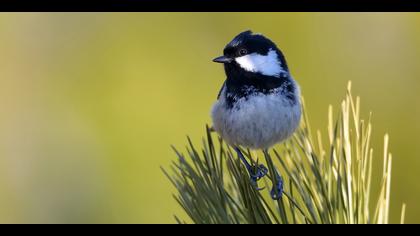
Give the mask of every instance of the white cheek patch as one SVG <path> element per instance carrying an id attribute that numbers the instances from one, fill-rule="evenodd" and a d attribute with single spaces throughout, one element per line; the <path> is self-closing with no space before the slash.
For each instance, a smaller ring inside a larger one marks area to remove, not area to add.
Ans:
<path id="1" fill-rule="evenodd" d="M 277 54 L 274 50 L 270 49 L 267 55 L 262 55 L 255 53 L 236 58 L 235 60 L 241 67 L 247 71 L 252 72 L 258 72 L 264 75 L 271 76 L 279 76 L 282 72 L 286 72 L 282 67 L 279 58 Z"/>

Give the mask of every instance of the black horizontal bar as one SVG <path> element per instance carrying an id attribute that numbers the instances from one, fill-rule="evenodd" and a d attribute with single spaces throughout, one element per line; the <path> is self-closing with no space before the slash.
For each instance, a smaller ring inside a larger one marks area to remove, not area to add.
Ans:
<path id="1" fill-rule="evenodd" d="M 44 12 L 79 11 L 110 12 L 116 11 L 133 12 L 147 12 L 151 11 L 168 12 L 178 11 L 219 12 L 238 12 L 242 11 L 251 12 L 257 12 L 296 11 L 301 12 L 312 11 L 335 12 L 369 12 L 373 11 L 390 12 L 394 11 L 403 12 L 407 12 L 420 11 L 420 1 L 416 0 L 383 1 L 375 0 L 294 0 L 83 0 L 57 0 L 53 1 L 39 0 L 4 0 L 0 5 L 0 11 L 29 11 Z"/>

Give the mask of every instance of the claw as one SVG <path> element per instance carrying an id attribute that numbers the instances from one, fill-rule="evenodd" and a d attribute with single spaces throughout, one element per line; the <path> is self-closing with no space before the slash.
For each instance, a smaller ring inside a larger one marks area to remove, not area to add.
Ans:
<path id="1" fill-rule="evenodd" d="M 259 191 L 263 190 L 265 188 L 259 188 L 258 185 L 258 181 L 262 178 L 267 175 L 268 171 L 268 170 L 265 166 L 261 164 L 257 166 L 251 166 L 247 160 L 245 158 L 239 148 L 235 148 L 235 150 L 240 158 L 244 164 L 250 176 L 250 180 L 251 180 L 253 186 Z"/>
<path id="2" fill-rule="evenodd" d="M 258 186 L 258 182 L 251 178 L 251 183 L 253 187 L 254 185 L 254 187 L 257 191 L 261 191 L 265 189 L 265 187 L 260 187 Z"/>
<path id="3" fill-rule="evenodd" d="M 271 191 L 271 196 L 273 200 L 279 200 L 282 198 L 283 194 L 284 186 L 284 182 L 281 176 L 275 170 L 275 177 L 276 179 L 275 184 L 273 181 L 273 187 Z"/>
<path id="4" fill-rule="evenodd" d="M 253 171 L 250 174 L 251 181 L 254 186 L 255 186 L 258 191 L 264 190 L 265 188 L 266 187 L 259 188 L 258 185 L 258 181 L 262 178 L 268 174 L 268 170 L 264 165 L 260 164 L 259 166 L 255 166 Z M 253 174 L 254 173 L 256 174 Z"/>
<path id="5" fill-rule="evenodd" d="M 257 181 L 259 180 L 268 174 L 268 169 L 262 164 L 259 165 L 254 167 L 253 169 L 256 169 L 251 172 L 256 174 L 251 174 L 251 178 L 256 180 Z"/>

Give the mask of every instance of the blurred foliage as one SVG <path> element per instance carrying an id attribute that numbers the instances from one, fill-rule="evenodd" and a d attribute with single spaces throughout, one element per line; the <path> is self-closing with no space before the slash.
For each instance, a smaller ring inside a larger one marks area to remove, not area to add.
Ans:
<path id="1" fill-rule="evenodd" d="M 211 62 L 234 35 L 247 28 L 265 34 L 276 42 L 286 55 L 293 75 L 301 86 L 313 127 L 326 127 L 325 116 L 330 101 L 340 101 L 342 89 L 349 79 L 353 81 L 353 87 L 363 99 L 364 105 L 360 115 L 366 117 L 373 110 L 374 133 L 372 147 L 381 151 L 383 134 L 390 133 L 390 150 L 393 154 L 392 212 L 391 221 L 399 222 L 402 201 L 408 203 L 406 222 L 420 222 L 419 212 L 420 184 L 417 173 L 420 166 L 420 146 L 418 142 L 420 111 L 419 103 L 420 71 L 418 64 L 420 60 L 420 14 L 411 13 L 145 13 L 1 13 L 0 18 L 0 207 L 0 222 L 110 222 L 139 223 L 174 222 L 172 214 L 182 215 L 182 211 L 171 198 L 174 189 L 158 169 L 174 160 L 170 145 L 181 146 L 187 133 L 195 140 L 202 136 L 202 125 L 210 122 L 209 111 L 224 80 L 223 68 Z M 373 176 L 382 174 L 379 167 L 373 171 Z"/>

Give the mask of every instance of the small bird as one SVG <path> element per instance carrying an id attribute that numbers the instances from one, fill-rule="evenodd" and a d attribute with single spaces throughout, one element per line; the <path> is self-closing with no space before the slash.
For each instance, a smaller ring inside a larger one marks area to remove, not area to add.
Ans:
<path id="1" fill-rule="evenodd" d="M 299 125 L 301 117 L 300 87 L 290 74 L 284 55 L 274 42 L 261 34 L 255 34 L 248 30 L 237 35 L 224 49 L 223 56 L 217 57 L 212 61 L 224 64 L 225 73 L 227 77 L 218 95 L 217 100 L 212 109 L 211 114 L 213 122 L 213 129 L 230 145 L 234 148 L 240 158 L 244 163 L 249 173 L 252 182 L 258 188 L 257 181 L 268 174 L 268 170 L 264 165 L 252 166 L 246 159 L 240 150 L 240 146 L 254 150 L 259 149 L 267 152 L 270 147 L 287 139 L 293 134 Z M 276 181 L 271 192 L 272 199 L 280 199 L 283 192 L 283 180 L 275 170 Z"/>

